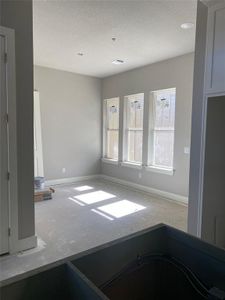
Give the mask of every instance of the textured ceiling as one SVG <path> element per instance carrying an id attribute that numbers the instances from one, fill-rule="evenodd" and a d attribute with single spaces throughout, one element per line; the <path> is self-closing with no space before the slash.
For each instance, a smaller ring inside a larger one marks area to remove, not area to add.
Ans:
<path id="1" fill-rule="evenodd" d="M 188 30 L 181 30 L 180 25 L 185 22 L 191 22 L 195 23 L 196 15 L 196 0 L 177 0 L 129 1 L 125 0 L 121 1 L 110 0 L 94 1 L 66 1 L 58 0 L 54 1 L 34 0 L 34 54 L 35 64 L 78 73 L 99 77 L 104 77 L 152 63 L 194 51 L 195 28 Z M 116 59 L 123 59 L 126 63 L 122 65 L 113 65 L 111 62 Z M 85 54 L 82 56 L 78 56 L 79 51 Z M 116 37 L 116 41 L 112 42 L 112 37 Z"/>

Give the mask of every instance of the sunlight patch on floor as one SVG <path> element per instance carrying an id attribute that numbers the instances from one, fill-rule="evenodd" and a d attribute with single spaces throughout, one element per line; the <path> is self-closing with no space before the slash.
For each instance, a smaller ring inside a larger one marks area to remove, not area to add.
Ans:
<path id="1" fill-rule="evenodd" d="M 82 192 L 80 191 L 85 191 L 93 189 L 93 187 L 86 185 L 82 186 L 76 187 L 73 189 L 79 191 Z"/>
<path id="2" fill-rule="evenodd" d="M 107 219 L 111 221 L 112 221 L 115 219 L 107 215 L 102 212 L 99 211 L 95 209 L 91 209 L 92 212 L 94 212 L 99 215 L 106 218 Z"/>
<path id="3" fill-rule="evenodd" d="M 85 204 L 80 202 L 75 199 L 71 197 L 68 198 L 68 199 L 80 205 L 81 206 L 85 206 Z"/>
<path id="4" fill-rule="evenodd" d="M 93 192 L 80 195 L 76 196 L 73 196 L 77 199 L 85 203 L 86 204 L 91 204 L 106 200 L 117 197 L 114 195 L 100 190 L 100 191 Z"/>
<path id="5" fill-rule="evenodd" d="M 122 200 L 120 201 L 99 207 L 98 206 L 98 210 L 99 210 L 112 216 L 116 218 L 120 218 L 131 214 L 135 213 L 144 209 L 146 209 L 146 207 L 135 203 L 127 200 Z"/>

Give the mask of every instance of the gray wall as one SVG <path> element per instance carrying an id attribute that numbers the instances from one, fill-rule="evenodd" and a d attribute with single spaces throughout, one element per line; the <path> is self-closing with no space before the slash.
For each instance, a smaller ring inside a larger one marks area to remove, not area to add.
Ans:
<path id="1" fill-rule="evenodd" d="M 1 23 L 3 26 L 15 29 L 16 62 L 16 88 L 17 110 L 17 139 L 18 143 L 17 147 L 18 151 L 17 155 L 18 161 L 18 222 L 19 238 L 22 239 L 34 235 L 34 212 L 33 189 L 33 41 L 32 30 L 33 26 L 32 21 L 32 0 L 28 0 L 26 1 L 2 1 L 1 6 Z"/>
<path id="2" fill-rule="evenodd" d="M 34 75 L 35 89 L 39 91 L 40 97 L 43 149 L 44 173 L 46 179 L 57 179 L 95 174 L 99 174 L 100 170 L 101 142 L 101 83 L 100 79 L 52 69 L 43 67 L 35 66 Z M 61 172 L 63 168 L 67 169 L 65 173 Z"/>
<path id="3" fill-rule="evenodd" d="M 206 39 L 207 23 L 208 7 L 198 0 L 197 13 L 196 36 L 195 54 L 193 95 L 192 114 L 192 124 L 191 147 L 190 175 L 189 192 L 189 199 L 188 222 L 188 232 L 194 235 L 199 235 L 200 237 L 200 232 L 198 232 L 198 217 L 200 206 L 199 208 L 200 190 L 200 163 L 202 147 L 201 146 L 202 135 L 203 109 L 203 104 L 204 98 L 203 94 L 204 84 L 205 57 L 206 47 Z"/>
<path id="4" fill-rule="evenodd" d="M 224 234 L 225 220 L 225 203 L 224 199 L 225 189 L 224 182 L 225 184 L 225 171 L 224 173 L 225 165 L 225 138 L 224 134 L 225 120 L 225 95 L 220 97 L 216 97 L 208 98 L 207 115 L 205 155 L 204 172 L 203 204 L 202 211 L 202 238 L 210 243 L 214 243 L 221 247 L 225 247 L 225 238 Z"/>
<path id="5" fill-rule="evenodd" d="M 0 25 L 2 25 L 2 1 L 0 1 Z"/>
<path id="6" fill-rule="evenodd" d="M 174 176 L 159 174 L 143 170 L 141 173 L 142 178 L 139 178 L 140 169 L 138 170 L 122 166 L 111 165 L 106 163 L 102 163 L 102 173 L 106 175 L 116 177 L 122 179 L 127 180 L 161 190 L 184 196 L 188 196 L 189 164 L 189 155 L 184 154 L 184 146 L 190 146 L 191 118 L 191 113 L 193 74 L 194 53 L 186 55 L 150 65 L 103 79 L 102 86 L 102 98 L 104 99 L 119 96 L 122 101 L 125 95 L 143 92 L 145 93 L 145 116 L 144 129 L 148 130 L 148 124 L 147 120 L 148 108 L 149 92 L 154 90 L 175 87 L 177 88 L 176 109 L 175 132 L 174 165 L 176 170 Z M 147 153 L 144 153 L 144 159 L 146 162 Z M 122 136 L 120 133 L 120 140 Z"/>

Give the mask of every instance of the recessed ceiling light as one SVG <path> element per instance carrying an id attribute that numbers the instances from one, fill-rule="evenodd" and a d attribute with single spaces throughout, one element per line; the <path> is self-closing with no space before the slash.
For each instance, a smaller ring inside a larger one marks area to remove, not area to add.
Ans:
<path id="1" fill-rule="evenodd" d="M 113 61 L 112 60 L 112 64 L 118 65 L 126 63 L 123 61 L 125 60 L 117 59 Z"/>
<path id="2" fill-rule="evenodd" d="M 85 55 L 81 52 L 77 53 L 78 56 L 82 56 Z"/>
<path id="3" fill-rule="evenodd" d="M 190 22 L 185 23 L 181 24 L 181 28 L 184 29 L 190 29 L 194 27 L 194 24 Z"/>

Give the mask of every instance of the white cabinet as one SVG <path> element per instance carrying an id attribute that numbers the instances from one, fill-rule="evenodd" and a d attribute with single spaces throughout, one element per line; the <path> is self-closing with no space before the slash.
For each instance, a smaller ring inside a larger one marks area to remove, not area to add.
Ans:
<path id="1" fill-rule="evenodd" d="M 205 89 L 206 87 L 205 93 L 225 93 L 225 0 L 221 3 L 213 6 L 209 8 L 208 20 L 207 37 L 207 44 L 206 65 L 206 76 Z"/>

